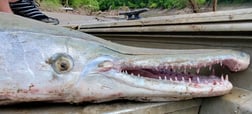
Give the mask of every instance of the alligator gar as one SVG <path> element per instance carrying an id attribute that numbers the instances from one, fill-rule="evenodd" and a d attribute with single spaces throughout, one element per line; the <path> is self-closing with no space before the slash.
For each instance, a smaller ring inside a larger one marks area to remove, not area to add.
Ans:
<path id="1" fill-rule="evenodd" d="M 87 102 L 101 102 L 119 99 L 125 99 L 141 101 L 175 101 L 195 98 L 198 97 L 207 97 L 223 95 L 228 93 L 232 88 L 232 84 L 228 79 L 228 75 L 219 73 L 212 73 L 214 70 L 227 69 L 231 72 L 238 72 L 246 69 L 250 63 L 250 56 L 243 52 L 225 49 L 188 49 L 180 50 L 143 48 L 127 46 L 110 42 L 91 35 L 68 29 L 61 27 L 49 25 L 31 20 L 8 14 L 1 14 L 0 23 L 0 36 L 1 40 L 0 45 L 0 104 L 6 104 L 24 102 L 35 102 L 39 101 L 54 102 L 68 102 L 72 103 Z"/>

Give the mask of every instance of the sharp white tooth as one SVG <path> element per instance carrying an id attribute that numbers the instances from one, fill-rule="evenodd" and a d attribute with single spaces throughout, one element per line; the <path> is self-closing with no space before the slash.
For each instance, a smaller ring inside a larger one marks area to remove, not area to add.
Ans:
<path id="1" fill-rule="evenodd" d="M 210 72 L 212 68 L 212 65 L 210 65 L 209 68 Z"/>
<path id="2" fill-rule="evenodd" d="M 175 81 L 178 81 L 177 77 L 175 77 Z"/>
<path id="3" fill-rule="evenodd" d="M 171 78 L 168 80 L 173 81 L 173 79 Z"/>
<path id="4" fill-rule="evenodd" d="M 124 73 L 128 74 L 128 72 L 126 70 Z"/>
<path id="5" fill-rule="evenodd" d="M 197 68 L 196 73 L 199 74 L 200 70 L 200 68 Z"/>
<path id="6" fill-rule="evenodd" d="M 131 73 L 132 76 L 135 76 L 133 75 L 135 74 Z"/>
<path id="7" fill-rule="evenodd" d="M 167 77 L 165 75 L 164 79 L 167 80 Z"/>
<path id="8" fill-rule="evenodd" d="M 190 71 L 192 68 L 190 65 L 189 67 Z"/>
<path id="9" fill-rule="evenodd" d="M 215 71 L 216 70 L 212 69 L 212 75 L 215 75 Z"/>
<path id="10" fill-rule="evenodd" d="M 225 79 L 227 82 L 229 80 L 228 75 L 229 74 L 226 74 Z"/>
<path id="11" fill-rule="evenodd" d="M 161 76 L 159 76 L 159 80 L 162 80 Z"/>
<path id="12" fill-rule="evenodd" d="M 184 71 L 185 75 L 187 72 L 185 69 Z"/>
<path id="13" fill-rule="evenodd" d="M 222 66 L 223 65 L 221 60 L 220 62 L 220 66 Z"/>
<path id="14" fill-rule="evenodd" d="M 221 81 L 224 81 L 224 77 L 222 73 L 221 77 Z"/>
<path id="15" fill-rule="evenodd" d="M 197 82 L 200 83 L 200 79 L 201 78 L 197 77 Z"/>
<path id="16" fill-rule="evenodd" d="M 189 79 L 189 83 L 193 82 L 192 81 L 190 77 Z"/>
<path id="17" fill-rule="evenodd" d="M 136 75 L 139 77 L 140 77 L 140 74 Z"/>
<path id="18" fill-rule="evenodd" d="M 182 79 L 183 83 L 185 80 L 185 78 L 183 76 Z"/>
<path id="19" fill-rule="evenodd" d="M 185 66 L 184 69 L 184 73 L 188 72 L 187 71 Z"/>
<path id="20" fill-rule="evenodd" d="M 208 64 L 204 64 L 204 67 L 208 66 L 206 65 Z"/>

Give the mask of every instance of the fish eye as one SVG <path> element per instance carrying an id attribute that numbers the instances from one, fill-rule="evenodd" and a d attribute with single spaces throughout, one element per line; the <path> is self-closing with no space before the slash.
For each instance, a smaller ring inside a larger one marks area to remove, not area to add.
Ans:
<path id="1" fill-rule="evenodd" d="M 47 63 L 51 64 L 52 67 L 55 72 L 61 74 L 66 73 L 71 71 L 74 65 L 74 64 L 73 60 L 71 56 L 65 53 L 57 53 L 55 54 L 50 58 L 49 59 L 47 62 Z"/>

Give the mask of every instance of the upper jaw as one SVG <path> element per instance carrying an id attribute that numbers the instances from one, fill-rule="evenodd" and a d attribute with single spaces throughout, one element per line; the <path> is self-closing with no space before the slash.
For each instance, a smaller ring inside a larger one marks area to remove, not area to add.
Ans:
<path id="1" fill-rule="evenodd" d="M 169 69 L 173 68 L 178 69 L 185 69 L 196 68 L 211 67 L 216 64 L 227 67 L 230 71 L 236 72 L 241 71 L 247 69 L 250 63 L 250 57 L 247 53 L 231 50 L 215 50 L 217 51 L 209 50 L 205 50 L 203 54 L 202 50 L 201 49 L 201 53 L 192 53 L 192 49 L 188 51 L 190 52 L 184 51 L 184 55 L 179 49 L 179 53 L 156 54 L 139 54 L 141 55 L 134 54 L 130 56 L 127 56 L 118 61 L 117 62 L 118 67 L 122 68 L 127 67 L 131 67 L 152 68 L 158 68 Z"/>

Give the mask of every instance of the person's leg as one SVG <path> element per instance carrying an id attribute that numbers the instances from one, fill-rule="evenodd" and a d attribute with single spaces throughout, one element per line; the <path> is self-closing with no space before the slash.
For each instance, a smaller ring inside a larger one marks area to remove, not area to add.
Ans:
<path id="1" fill-rule="evenodd" d="M 45 14 L 40 11 L 34 2 L 36 1 L 33 0 L 19 0 L 16 2 L 12 2 L 11 1 L 10 6 L 12 10 L 15 14 L 30 18 L 41 21 L 48 23 L 51 23 L 57 25 L 55 24 L 59 24 L 59 23 L 58 19 L 49 17 L 45 15 Z"/>
<path id="2" fill-rule="evenodd" d="M 12 11 L 9 5 L 9 0 L 0 0 L 0 12 L 12 13 Z"/>

